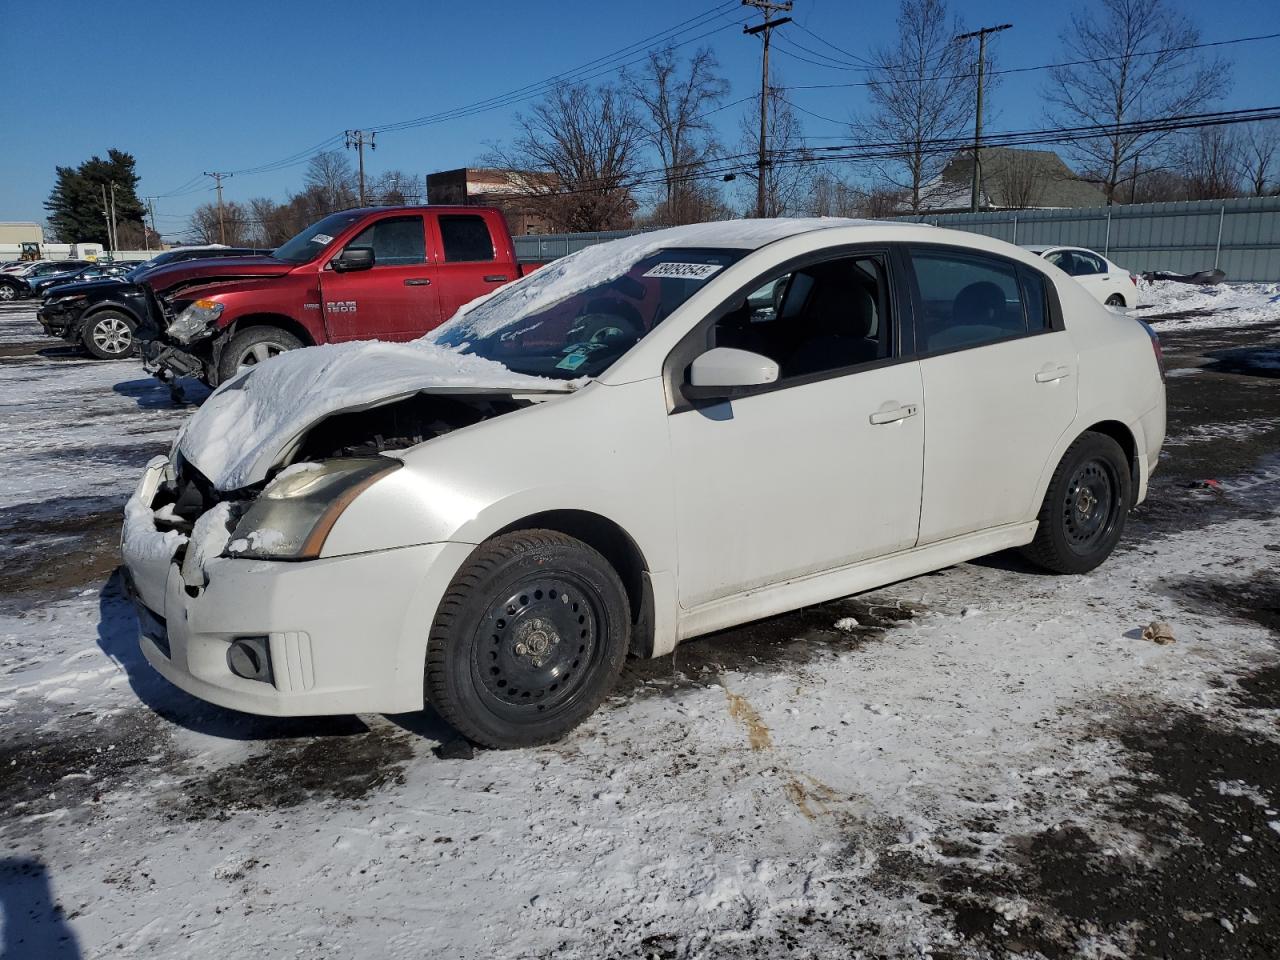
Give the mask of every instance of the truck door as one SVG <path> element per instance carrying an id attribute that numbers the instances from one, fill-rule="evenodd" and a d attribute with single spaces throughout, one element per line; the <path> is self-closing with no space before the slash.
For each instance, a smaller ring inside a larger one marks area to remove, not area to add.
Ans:
<path id="1" fill-rule="evenodd" d="M 325 321 L 331 342 L 368 339 L 410 340 L 439 324 L 441 307 L 435 267 L 427 259 L 424 217 L 420 214 L 381 218 L 360 232 L 341 249 L 368 247 L 374 251 L 374 265 L 371 269 L 340 273 L 327 264 L 321 272 L 321 288 Z"/>
<path id="2" fill-rule="evenodd" d="M 463 305 L 516 278 L 515 264 L 499 260 L 497 249 L 488 221 L 483 215 L 466 213 L 442 214 L 433 217 L 439 241 L 432 246 L 438 251 L 437 266 L 441 290 L 441 320 L 447 320 Z"/>

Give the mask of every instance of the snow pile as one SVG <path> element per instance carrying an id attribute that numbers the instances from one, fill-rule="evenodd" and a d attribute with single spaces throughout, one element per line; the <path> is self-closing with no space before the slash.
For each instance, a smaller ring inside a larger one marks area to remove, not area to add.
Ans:
<path id="1" fill-rule="evenodd" d="M 282 450 L 313 424 L 334 413 L 376 406 L 434 387 L 466 387 L 536 391 L 567 391 L 574 388 L 570 383 L 515 373 L 501 364 L 422 341 L 406 344 L 367 342 L 328 345 L 289 352 L 238 375 L 215 391 L 183 428 L 174 447 L 219 489 L 232 490 L 260 481 Z"/>
<path id="2" fill-rule="evenodd" d="M 188 540 L 186 536 L 173 530 L 163 532 L 157 531 L 152 510 L 135 492 L 125 504 L 122 542 L 127 542 L 133 554 L 140 562 L 167 561 L 171 559 L 178 548 Z"/>
<path id="3" fill-rule="evenodd" d="M 670 247 L 754 249 L 779 239 L 812 230 L 852 226 L 881 225 L 873 221 L 842 218 L 784 218 L 751 220 L 733 220 L 669 228 L 628 237 L 589 247 L 551 263 L 528 277 L 463 306 L 452 319 L 427 336 L 427 340 L 478 338 L 494 333 L 515 317 L 551 306 L 579 292 L 619 277 L 639 260 Z"/>
<path id="4" fill-rule="evenodd" d="M 1197 285 L 1168 281 L 1152 281 L 1139 280 L 1143 302 L 1134 315 L 1158 325 L 1162 329 L 1200 329 L 1241 326 L 1271 322 L 1280 319 L 1280 283 L 1252 283 Z M 1162 319 L 1164 314 L 1199 314 Z"/>

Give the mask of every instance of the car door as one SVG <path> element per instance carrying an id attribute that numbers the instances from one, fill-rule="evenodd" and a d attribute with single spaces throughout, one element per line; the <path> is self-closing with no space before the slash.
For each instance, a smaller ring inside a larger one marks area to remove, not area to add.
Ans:
<path id="1" fill-rule="evenodd" d="M 441 213 L 432 218 L 437 237 L 432 247 L 438 251 L 437 269 L 440 282 L 441 320 L 447 320 L 463 305 L 514 279 L 513 265 L 498 262 L 494 239 L 486 219 L 479 214 L 457 213 L 447 214 Z"/>
<path id="2" fill-rule="evenodd" d="M 919 355 L 926 410 L 924 472 L 919 544 L 923 545 L 980 530 L 1033 519 L 1040 505 L 1035 502 L 1039 481 L 1055 445 L 1074 420 L 1077 402 L 1077 354 L 1063 326 L 1051 280 L 1040 271 L 1004 258 L 946 247 L 914 247 L 909 250 L 916 321 L 916 348 Z"/>
<path id="3" fill-rule="evenodd" d="M 693 332 L 672 355 L 671 382 L 686 383 L 688 364 L 708 347 L 730 346 L 766 355 L 780 364 L 779 380 L 751 395 L 708 405 L 676 400 L 668 419 L 674 476 L 680 604 L 687 608 L 758 587 L 909 548 L 916 543 L 920 504 L 924 425 L 920 368 L 901 346 L 886 252 L 856 253 L 762 277 L 737 304 L 729 304 Z"/>
<path id="4" fill-rule="evenodd" d="M 390 340 L 410 340 L 439 324 L 440 306 L 434 266 L 428 262 L 424 217 L 420 214 L 383 217 L 360 232 L 333 256 L 351 248 L 368 247 L 374 251 L 374 265 L 370 269 L 347 272 L 334 271 L 331 260 L 320 273 L 324 317 L 330 341 L 375 339 Z"/>

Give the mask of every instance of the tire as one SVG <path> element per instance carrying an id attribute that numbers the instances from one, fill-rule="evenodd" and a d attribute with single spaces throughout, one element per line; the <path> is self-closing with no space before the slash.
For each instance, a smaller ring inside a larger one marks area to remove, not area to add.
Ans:
<path id="1" fill-rule="evenodd" d="M 1123 297 L 1118 294 L 1113 294 L 1105 301 L 1105 305 L 1111 307 L 1125 307 L 1126 303 Z"/>
<path id="2" fill-rule="evenodd" d="M 94 314 L 85 322 L 81 336 L 81 340 L 85 348 L 93 357 L 103 360 L 123 359 L 134 355 L 137 349 L 136 330 L 136 323 L 130 316 L 118 311 L 106 310 Z"/>
<path id="3" fill-rule="evenodd" d="M 429 636 L 425 675 L 426 698 L 450 725 L 474 743 L 500 749 L 527 747 L 558 740 L 589 716 L 609 693 L 622 667 L 629 641 L 629 604 L 619 576 L 601 554 L 583 542 L 555 531 L 531 530 L 502 535 L 476 548 L 444 596 Z"/>
<path id="4" fill-rule="evenodd" d="M 1098 433 L 1086 432 L 1069 447 L 1054 473 L 1039 514 L 1035 539 L 1022 552 L 1035 564 L 1053 572 L 1064 574 L 1081 574 L 1096 568 L 1107 559 L 1122 536 L 1126 517 L 1133 495 L 1129 462 L 1115 439 Z"/>
<path id="5" fill-rule="evenodd" d="M 18 299 L 18 288 L 11 284 L 7 283 L 0 283 L 0 302 L 7 303 L 12 302 Z"/>
<path id="6" fill-rule="evenodd" d="M 250 367 L 287 351 L 302 348 L 302 342 L 292 334 L 275 326 L 258 326 L 245 329 L 237 333 L 224 347 L 218 361 L 218 384 L 224 383 L 245 367 Z"/>

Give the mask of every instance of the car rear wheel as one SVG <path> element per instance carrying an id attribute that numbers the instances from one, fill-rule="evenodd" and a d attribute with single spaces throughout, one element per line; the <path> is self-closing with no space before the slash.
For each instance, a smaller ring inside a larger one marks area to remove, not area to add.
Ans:
<path id="1" fill-rule="evenodd" d="M 1118 294 L 1113 294 L 1105 301 L 1105 305 L 1112 307 L 1125 307 L 1126 303 L 1123 297 Z"/>
<path id="2" fill-rule="evenodd" d="M 1126 515 L 1132 501 L 1132 481 L 1127 458 L 1118 443 L 1107 435 L 1088 432 L 1079 437 L 1065 453 L 1052 478 L 1039 514 L 1036 538 L 1023 550 L 1028 559 L 1040 566 L 1057 573 L 1078 574 L 1094 569 L 1108 558 L 1123 533 Z"/>
<path id="3" fill-rule="evenodd" d="M 9 283 L 0 284 L 0 302 L 11 302 L 17 299 L 17 288 Z"/>
<path id="4" fill-rule="evenodd" d="M 135 324 L 131 318 L 117 311 L 104 311 L 90 317 L 86 322 L 81 339 L 87 351 L 94 357 L 104 360 L 122 359 L 133 355 L 136 349 Z"/>
<path id="5" fill-rule="evenodd" d="M 608 694 L 622 667 L 628 643 L 629 605 L 620 578 L 605 558 L 587 544 L 556 531 L 532 530 L 503 535 L 478 547 L 461 569 L 443 599 L 429 636 L 425 679 L 427 698 L 445 720 L 471 741 L 498 749 L 526 747 L 558 740 L 590 715 Z"/>
<path id="6" fill-rule="evenodd" d="M 292 334 L 277 327 L 262 326 L 248 328 L 237 333 L 224 348 L 219 359 L 218 372 L 218 383 L 223 383 L 241 371 L 257 365 L 287 351 L 302 348 L 302 342 Z"/>

